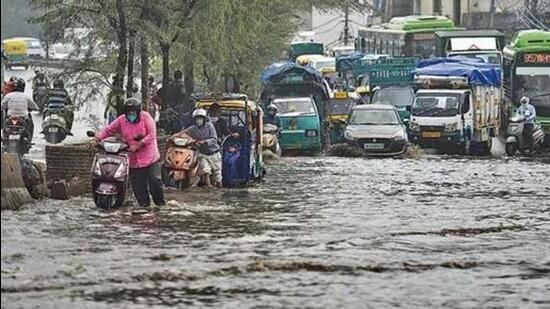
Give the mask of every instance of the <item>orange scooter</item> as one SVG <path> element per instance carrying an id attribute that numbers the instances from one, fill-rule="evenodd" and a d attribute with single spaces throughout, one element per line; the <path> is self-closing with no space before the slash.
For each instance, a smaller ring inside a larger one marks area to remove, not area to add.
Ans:
<path id="1" fill-rule="evenodd" d="M 170 137 L 167 143 L 167 149 L 162 171 L 162 175 L 163 181 L 166 186 L 181 189 L 188 188 L 197 182 L 200 176 L 199 165 L 199 152 L 196 146 L 196 140 L 189 136 L 188 134 L 180 132 Z"/>

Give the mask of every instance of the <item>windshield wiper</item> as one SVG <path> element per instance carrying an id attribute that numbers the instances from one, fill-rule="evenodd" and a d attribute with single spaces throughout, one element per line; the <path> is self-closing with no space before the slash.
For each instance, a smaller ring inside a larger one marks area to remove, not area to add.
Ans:
<path id="1" fill-rule="evenodd" d="M 423 110 L 418 113 L 414 113 L 413 115 L 418 116 L 425 115 L 429 113 L 431 113 L 433 116 L 433 113 L 437 112 L 440 108 L 438 107 L 433 107 L 425 110 Z"/>

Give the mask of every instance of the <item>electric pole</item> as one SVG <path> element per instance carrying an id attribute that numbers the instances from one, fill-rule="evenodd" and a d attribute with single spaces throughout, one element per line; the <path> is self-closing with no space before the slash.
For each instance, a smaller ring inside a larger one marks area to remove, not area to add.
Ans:
<path id="1" fill-rule="evenodd" d="M 490 16 L 489 23 L 489 28 L 492 29 L 493 29 L 494 25 L 494 18 L 496 7 L 496 0 L 491 0 L 490 7 L 490 13 L 489 18 Z"/>
<path id="2" fill-rule="evenodd" d="M 349 10 L 347 5 L 345 8 L 345 14 L 344 33 L 344 46 L 347 46 L 349 41 L 350 36 L 349 29 Z"/>

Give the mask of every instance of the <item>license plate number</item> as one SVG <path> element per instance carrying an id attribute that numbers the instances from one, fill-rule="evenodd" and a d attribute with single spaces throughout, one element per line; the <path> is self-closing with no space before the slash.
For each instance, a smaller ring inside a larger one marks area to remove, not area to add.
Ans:
<path id="1" fill-rule="evenodd" d="M 384 149 L 384 144 L 380 143 L 365 143 L 364 145 L 364 149 L 375 150 L 379 150 Z"/>
<path id="2" fill-rule="evenodd" d="M 439 132 L 423 132 L 422 136 L 425 138 L 439 138 L 441 137 L 441 133 Z"/>
<path id="3" fill-rule="evenodd" d="M 9 135 L 8 139 L 11 140 L 18 140 L 20 139 L 20 135 Z"/>
<path id="4" fill-rule="evenodd" d="M 49 128 L 48 131 L 51 133 L 57 133 L 59 129 L 56 127 L 51 127 L 53 128 Z"/>

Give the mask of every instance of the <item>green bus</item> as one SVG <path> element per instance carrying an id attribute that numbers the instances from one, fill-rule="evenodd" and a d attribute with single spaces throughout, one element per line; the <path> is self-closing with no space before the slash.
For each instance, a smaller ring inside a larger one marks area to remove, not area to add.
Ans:
<path id="1" fill-rule="evenodd" d="M 511 45 L 505 47 L 503 51 L 504 63 L 504 84 L 506 97 L 512 108 L 517 107 L 522 96 L 535 97 L 532 102 L 536 109 L 537 113 L 537 120 L 543 124 L 546 132 L 550 134 L 550 96 L 542 94 L 550 94 L 550 32 L 538 30 L 525 30 L 517 33 Z"/>
<path id="2" fill-rule="evenodd" d="M 428 58 L 435 56 L 435 32 L 446 30 L 463 30 L 464 28 L 455 27 L 454 22 L 446 17 L 438 16 L 406 16 L 392 18 L 389 23 L 359 29 L 356 41 L 356 50 L 368 54 L 385 54 L 396 57 L 400 56 Z"/>

